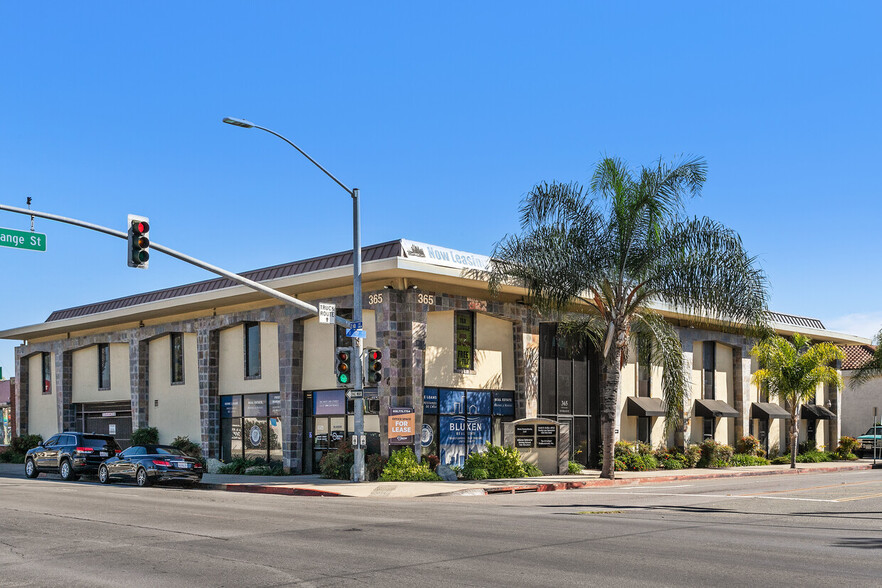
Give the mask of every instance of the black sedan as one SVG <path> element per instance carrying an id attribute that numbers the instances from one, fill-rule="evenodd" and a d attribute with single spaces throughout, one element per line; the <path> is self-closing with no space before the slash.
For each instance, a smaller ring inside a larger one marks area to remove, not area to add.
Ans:
<path id="1" fill-rule="evenodd" d="M 134 480 L 138 486 L 148 486 L 158 481 L 176 481 L 188 483 L 192 485 L 201 481 L 203 470 L 201 463 L 195 458 L 188 456 L 175 447 L 160 445 L 136 445 L 126 449 L 117 456 L 104 461 L 98 469 L 98 480 L 105 485 L 116 480 Z"/>

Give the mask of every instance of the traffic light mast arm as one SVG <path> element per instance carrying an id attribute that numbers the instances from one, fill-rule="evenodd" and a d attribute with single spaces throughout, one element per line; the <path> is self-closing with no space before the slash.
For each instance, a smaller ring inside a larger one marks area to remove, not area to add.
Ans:
<path id="1" fill-rule="evenodd" d="M 252 280 L 161 245 L 151 241 L 150 248 L 205 270 L 230 279 L 240 284 L 261 292 L 314 315 L 318 315 L 318 310 L 315 306 Z M 103 233 L 123 239 L 128 241 L 128 233 L 112 229 L 88 222 L 52 214 L 0 204 L 0 210 L 37 217 L 73 225 Z M 348 327 L 348 321 L 335 315 L 335 323 L 344 327 Z"/>

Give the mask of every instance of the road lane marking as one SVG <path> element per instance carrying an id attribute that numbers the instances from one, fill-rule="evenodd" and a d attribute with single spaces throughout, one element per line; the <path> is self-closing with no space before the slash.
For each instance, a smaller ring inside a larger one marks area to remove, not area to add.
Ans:
<path id="1" fill-rule="evenodd" d="M 844 502 L 848 501 L 861 500 L 865 499 L 882 497 L 882 493 L 875 493 L 877 494 L 862 495 L 860 496 L 837 499 L 836 502 Z"/>
<path id="2" fill-rule="evenodd" d="M 686 485 L 662 486 L 654 487 L 660 489 L 666 489 L 683 488 L 695 486 L 691 484 Z M 645 484 L 640 486 L 628 486 L 619 488 L 619 490 L 634 489 L 648 489 Z"/>
<path id="3" fill-rule="evenodd" d="M 662 493 L 640 492 L 627 492 L 627 493 L 603 491 L 589 491 L 585 493 L 627 496 L 656 496 L 679 497 L 713 498 L 736 499 L 759 499 L 822 502 L 830 503 L 839 501 L 834 499 L 820 499 L 793 497 L 765 496 L 745 495 L 737 495 L 701 494 L 679 493 Z"/>
<path id="4" fill-rule="evenodd" d="M 753 493 L 747 495 L 757 496 L 769 494 L 795 492 L 831 488 L 842 488 L 848 486 L 878 483 L 877 481 L 871 480 L 869 481 L 847 483 L 833 484 L 791 489 L 777 490 Z"/>

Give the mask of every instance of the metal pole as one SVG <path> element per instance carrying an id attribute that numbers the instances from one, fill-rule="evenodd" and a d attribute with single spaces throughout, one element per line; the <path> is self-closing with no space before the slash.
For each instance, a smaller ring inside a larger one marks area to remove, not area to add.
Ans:
<path id="1" fill-rule="evenodd" d="M 353 482 L 360 482 L 365 481 L 365 447 L 362 441 L 364 437 L 363 358 L 364 340 L 357 337 L 353 339 L 356 359 L 353 369 L 355 397 L 354 402 L 355 413 L 354 418 L 354 432 L 357 442 L 354 452 Z M 362 323 L 362 271 L 360 225 L 360 210 L 359 189 L 355 188 L 352 192 L 353 212 L 353 322 Z"/>

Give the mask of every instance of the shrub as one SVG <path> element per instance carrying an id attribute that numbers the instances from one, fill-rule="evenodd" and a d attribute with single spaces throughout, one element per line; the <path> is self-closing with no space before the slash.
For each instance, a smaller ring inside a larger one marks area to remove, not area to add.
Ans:
<path id="1" fill-rule="evenodd" d="M 763 456 L 764 452 L 761 447 L 760 441 L 754 436 L 750 435 L 750 436 L 743 437 L 736 443 L 736 454 L 743 454 L 753 456 Z"/>
<path id="2" fill-rule="evenodd" d="M 771 464 L 776 465 L 786 465 L 791 463 L 791 459 L 790 455 L 783 455 L 775 457 L 771 460 Z"/>
<path id="3" fill-rule="evenodd" d="M 405 447 L 392 453 L 388 460 L 380 478 L 381 481 L 437 481 L 441 479 L 437 474 L 430 470 L 427 463 L 419 463 L 415 455 L 410 447 Z"/>
<path id="4" fill-rule="evenodd" d="M 838 446 L 834 453 L 834 459 L 841 460 L 856 460 L 857 456 L 854 454 L 854 450 L 860 446 L 860 443 L 856 438 L 845 436 L 840 437 Z"/>
<path id="5" fill-rule="evenodd" d="M 814 450 L 812 451 L 807 451 L 796 456 L 796 463 L 817 463 L 833 461 L 832 454 Z"/>
<path id="6" fill-rule="evenodd" d="M 159 436 L 157 428 L 153 427 L 145 427 L 134 430 L 131 437 L 131 445 L 150 445 L 159 443 Z"/>
<path id="7" fill-rule="evenodd" d="M 338 442 L 336 450 L 327 451 L 318 464 L 321 477 L 332 479 L 349 480 L 351 477 L 351 469 L 354 464 L 354 451 L 348 438 Z"/>
<path id="8" fill-rule="evenodd" d="M 375 481 L 379 479 L 387 462 L 386 458 L 379 454 L 368 454 L 366 457 L 366 471 L 368 480 Z"/>
<path id="9" fill-rule="evenodd" d="M 170 445 L 177 448 L 187 455 L 196 458 L 202 458 L 202 449 L 201 445 L 191 441 L 188 436 L 176 436 Z"/>
<path id="10" fill-rule="evenodd" d="M 623 470 L 632 471 L 645 471 L 657 469 L 659 465 L 657 460 L 652 454 L 643 455 L 636 453 L 624 454 L 621 459 L 616 461 L 621 463 L 623 466 Z"/>
<path id="11" fill-rule="evenodd" d="M 617 442 L 614 447 L 614 459 L 620 459 L 624 456 L 634 453 L 634 444 L 628 441 L 621 440 Z"/>
<path id="12" fill-rule="evenodd" d="M 673 448 L 669 449 L 665 448 L 660 448 L 656 453 L 656 457 L 659 467 L 670 470 L 674 470 L 683 469 L 689 467 L 688 462 L 688 457 L 683 453 Z"/>
<path id="13" fill-rule="evenodd" d="M 757 466 L 770 465 L 771 462 L 767 459 L 760 456 L 743 453 L 735 453 L 730 460 L 730 466 L 734 467 Z"/>
<path id="14" fill-rule="evenodd" d="M 623 460 L 617 458 L 615 459 L 614 460 L 614 470 L 617 471 L 627 471 L 627 466 Z"/>
<path id="15" fill-rule="evenodd" d="M 653 455 L 653 452 L 652 448 L 648 443 L 638 442 L 634 447 L 635 452 L 640 455 L 644 456 L 649 455 Z"/>
<path id="16" fill-rule="evenodd" d="M 284 470 L 281 464 L 277 462 L 272 462 L 268 463 L 264 460 L 259 458 L 255 459 L 235 458 L 230 463 L 222 465 L 218 470 L 218 474 L 251 475 L 270 475 L 277 476 L 284 475 Z M 250 468 L 256 468 L 250 472 L 246 472 Z"/>
<path id="17" fill-rule="evenodd" d="M 525 472 L 526 477 L 540 477 L 545 474 L 534 464 L 525 462 L 522 462 Z"/>
<path id="18" fill-rule="evenodd" d="M 495 446 L 487 442 L 485 452 L 474 452 L 468 456 L 463 466 L 462 475 L 467 479 L 487 479 L 518 478 L 531 476 L 518 450 L 512 447 Z M 541 470 L 538 474 L 532 475 L 542 475 Z"/>
<path id="19" fill-rule="evenodd" d="M 693 468 L 697 467 L 702 455 L 702 450 L 700 444 L 688 444 L 684 452 L 685 464 L 687 468 Z"/>
<path id="20" fill-rule="evenodd" d="M 572 461 L 568 461 L 568 473 L 574 475 L 579 475 L 582 471 L 584 466 L 580 463 Z"/>
<path id="21" fill-rule="evenodd" d="M 32 435 L 23 435 L 13 438 L 9 446 L 9 451 L 22 454 L 22 455 L 26 454 L 28 450 L 32 449 L 42 444 L 43 440 L 42 436 L 38 434 Z"/>
<path id="22" fill-rule="evenodd" d="M 429 465 L 430 469 L 434 471 L 440 463 L 440 458 L 433 454 L 431 454 L 424 457 L 423 459 L 427 461 Z"/>
<path id="23" fill-rule="evenodd" d="M 817 442 L 814 440 L 807 440 L 798 444 L 798 454 L 801 454 L 811 452 L 817 452 Z"/>
<path id="24" fill-rule="evenodd" d="M 700 445 L 701 451 L 701 457 L 696 467 L 709 468 L 716 468 L 727 467 L 734 453 L 734 448 L 724 444 L 720 444 L 712 439 L 707 439 Z"/>

